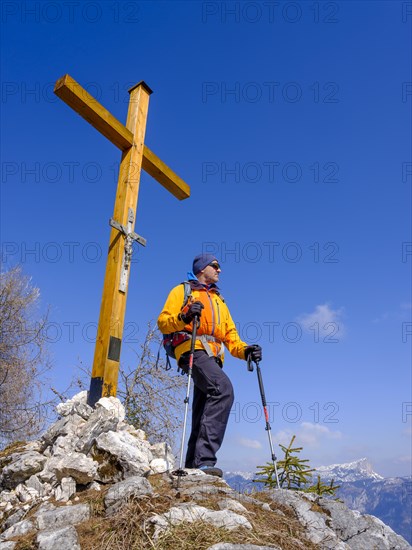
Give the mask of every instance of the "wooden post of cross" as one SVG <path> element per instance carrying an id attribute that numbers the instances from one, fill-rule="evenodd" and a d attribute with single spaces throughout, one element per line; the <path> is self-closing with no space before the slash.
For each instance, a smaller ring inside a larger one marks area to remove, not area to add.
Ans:
<path id="1" fill-rule="evenodd" d="M 152 92 L 148 85 L 142 81 L 129 90 L 130 97 L 126 126 L 120 122 L 69 75 L 65 75 L 56 82 L 54 93 L 90 123 L 122 151 L 113 217 L 110 221 L 111 230 L 101 306 L 88 402 L 92 406 L 103 396 L 115 396 L 116 392 L 126 305 L 132 246 L 133 240 L 145 245 L 145 240 L 134 232 L 141 169 L 142 168 L 180 200 L 190 197 L 190 187 L 152 152 L 144 144 L 149 97 Z"/>

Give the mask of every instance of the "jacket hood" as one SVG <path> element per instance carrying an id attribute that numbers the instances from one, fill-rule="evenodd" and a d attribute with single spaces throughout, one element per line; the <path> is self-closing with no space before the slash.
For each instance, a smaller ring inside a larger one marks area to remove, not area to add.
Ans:
<path id="1" fill-rule="evenodd" d="M 191 284 L 192 287 L 198 289 L 207 288 L 208 290 L 213 288 L 214 289 L 218 291 L 219 291 L 219 287 L 214 283 L 208 286 L 201 283 L 199 281 L 192 271 L 191 271 L 187 273 L 187 279 Z"/>

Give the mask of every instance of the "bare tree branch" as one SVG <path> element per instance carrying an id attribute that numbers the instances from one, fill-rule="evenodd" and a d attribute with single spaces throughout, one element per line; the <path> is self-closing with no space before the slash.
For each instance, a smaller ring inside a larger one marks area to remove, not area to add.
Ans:
<path id="1" fill-rule="evenodd" d="M 47 319 L 47 315 L 39 319 L 37 309 L 40 293 L 38 289 L 32 286 L 30 279 L 23 275 L 20 267 L 15 267 L 0 274 L 0 399 L 1 406 L 0 423 L 0 446 L 15 440 L 29 438 L 38 434 L 43 426 L 46 417 L 44 405 L 40 401 L 41 381 L 41 376 L 50 366 L 47 350 L 47 342 L 46 335 L 43 330 Z"/>
<path id="2" fill-rule="evenodd" d="M 121 365 L 118 390 L 118 397 L 123 401 L 126 411 L 127 420 L 136 427 L 144 430 L 151 441 L 169 441 L 173 447 L 176 436 L 180 431 L 181 420 L 183 409 L 183 389 L 187 383 L 187 379 L 179 374 L 176 370 L 165 371 L 165 364 L 163 360 L 157 362 L 157 354 L 161 339 L 160 333 L 149 322 L 147 332 L 139 351 L 135 351 L 136 355 L 136 366 L 125 368 Z"/>

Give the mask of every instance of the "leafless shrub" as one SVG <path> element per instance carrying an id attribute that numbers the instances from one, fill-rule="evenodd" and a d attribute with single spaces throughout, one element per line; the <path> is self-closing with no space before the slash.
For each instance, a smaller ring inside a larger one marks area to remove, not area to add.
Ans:
<path id="1" fill-rule="evenodd" d="M 38 288 L 33 286 L 30 279 L 23 275 L 20 267 L 14 267 L 0 274 L 0 409 L 0 447 L 17 440 L 29 438 L 38 434 L 44 423 L 47 405 L 41 401 L 42 376 L 49 368 L 49 359 L 47 354 L 46 337 L 44 330 L 47 316 L 39 316 L 38 311 L 40 293 Z"/>
<path id="2" fill-rule="evenodd" d="M 177 372 L 177 368 L 174 361 L 171 369 L 167 368 L 165 360 L 165 353 L 161 344 L 162 337 L 159 331 L 153 326 L 153 322 L 149 322 L 146 334 L 140 348 L 134 350 L 136 358 L 135 364 L 126 366 L 120 365 L 117 391 L 116 395 L 125 406 L 126 416 L 126 421 L 137 428 L 144 430 L 151 443 L 167 441 L 174 448 L 180 444 L 179 438 L 181 433 L 184 404 L 184 390 L 187 384 L 187 377 Z M 71 385 L 79 390 L 89 389 L 91 369 L 81 363 L 78 367 L 78 372 Z M 61 398 L 67 398 L 67 392 L 63 392 Z"/>
<path id="3" fill-rule="evenodd" d="M 122 400 L 125 407 L 128 422 L 145 431 L 150 441 L 155 442 L 168 441 L 172 447 L 182 422 L 183 402 L 183 389 L 187 383 L 187 377 L 179 374 L 175 367 L 167 371 L 164 359 L 158 358 L 158 351 L 161 344 L 161 336 L 157 329 L 153 328 L 153 324 L 149 322 L 147 332 L 144 340 L 140 347 L 140 351 L 136 351 L 136 365 L 131 367 L 121 367 L 119 377 L 118 397 Z"/>

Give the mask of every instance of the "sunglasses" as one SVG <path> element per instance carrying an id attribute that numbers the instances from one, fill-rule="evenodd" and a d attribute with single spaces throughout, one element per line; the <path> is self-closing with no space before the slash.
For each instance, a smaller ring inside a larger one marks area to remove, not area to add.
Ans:
<path id="1" fill-rule="evenodd" d="M 209 264 L 210 266 L 216 270 L 219 270 L 220 268 L 220 267 L 219 263 L 215 262 L 213 262 Z"/>

